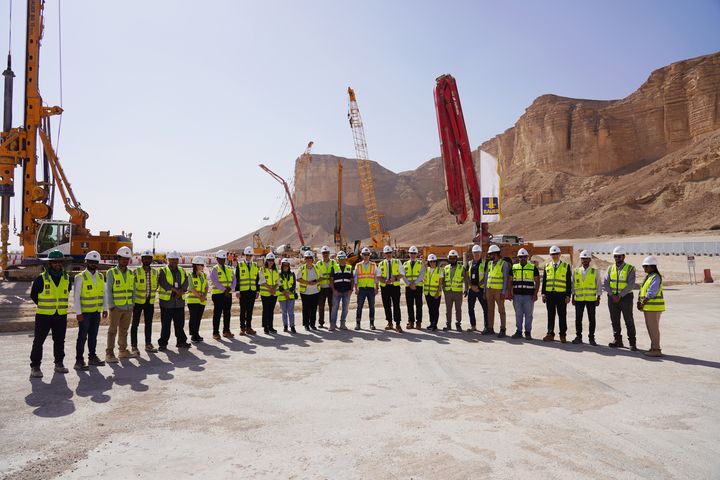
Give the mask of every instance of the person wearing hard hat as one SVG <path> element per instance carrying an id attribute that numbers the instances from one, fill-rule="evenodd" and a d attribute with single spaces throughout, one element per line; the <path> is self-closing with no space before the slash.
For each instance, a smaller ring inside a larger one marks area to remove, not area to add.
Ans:
<path id="1" fill-rule="evenodd" d="M 665 309 L 665 304 L 663 292 L 663 280 L 657 266 L 657 259 L 653 256 L 648 256 L 643 260 L 642 265 L 644 270 L 647 275 L 641 286 L 637 306 L 638 310 L 642 311 L 644 315 L 649 336 L 651 340 L 651 345 L 650 350 L 643 353 L 647 356 L 654 357 L 658 357 L 662 356 L 660 344 L 660 338 L 659 323 L 661 314 Z"/>
<path id="2" fill-rule="evenodd" d="M 422 262 L 417 259 L 418 255 L 418 250 L 416 246 L 411 246 L 408 250 L 409 260 L 405 262 L 403 266 L 405 273 L 404 279 L 406 284 L 405 295 L 408 317 L 407 329 L 420 328 L 422 323 L 423 287 L 423 282 L 425 266 Z"/>
<path id="3" fill-rule="evenodd" d="M 296 274 L 296 278 L 298 285 L 298 290 L 301 296 L 303 320 L 303 325 L 306 331 L 312 330 L 316 330 L 316 323 L 319 289 L 318 285 L 320 278 L 320 273 L 315 266 L 312 251 L 306 250 L 303 254 L 304 263 L 299 268 Z"/>
<path id="4" fill-rule="evenodd" d="M 501 258 L 501 251 L 498 245 L 490 245 L 488 252 L 487 273 L 485 277 L 485 296 L 488 307 L 488 327 L 481 332 L 483 335 L 494 334 L 495 314 L 496 307 L 500 318 L 500 329 L 498 334 L 498 338 L 504 338 L 506 335 L 506 312 L 504 302 L 508 294 L 508 281 L 510 276 L 508 263 Z"/>
<path id="5" fill-rule="evenodd" d="M 237 281 L 236 277 L 233 273 L 231 266 L 227 265 L 227 252 L 224 250 L 220 250 L 215 253 L 216 263 L 212 268 L 209 277 L 209 282 L 212 288 L 211 293 L 211 297 L 213 304 L 213 337 L 216 341 L 220 339 L 220 318 L 223 317 L 223 336 L 229 338 L 234 337 L 230 329 L 232 301 L 232 291 L 236 289 Z"/>
<path id="6" fill-rule="evenodd" d="M 380 263 L 377 270 L 378 282 L 380 287 L 381 297 L 387 323 L 385 330 L 393 330 L 393 320 L 395 324 L 394 329 L 398 332 L 402 333 L 401 320 L 400 297 L 400 286 L 401 280 L 404 276 L 404 268 L 401 262 L 397 259 L 393 257 L 393 249 L 390 245 L 383 246 L 383 254 L 385 258 Z"/>
<path id="7" fill-rule="evenodd" d="M 444 268 L 444 280 L 443 287 L 446 309 L 446 325 L 442 331 L 451 331 L 453 307 L 455 311 L 455 327 L 457 331 L 462 331 L 462 327 L 461 323 L 462 317 L 462 306 L 464 295 L 467 290 L 465 268 L 458 260 L 459 256 L 457 250 L 450 250 L 448 254 L 448 263 Z"/>
<path id="8" fill-rule="evenodd" d="M 66 259 L 63 253 L 56 249 L 49 252 L 43 272 L 34 280 L 31 287 L 30 296 L 33 301 L 37 305 L 35 318 L 34 335 L 30 357 L 30 365 L 31 369 L 30 378 L 42 378 L 43 374 L 40 369 L 43 353 L 43 345 L 48 334 L 52 332 L 54 360 L 54 372 L 59 373 L 67 373 L 68 371 L 63 362 L 65 357 L 64 344 L 67 325 L 67 317 L 69 294 L 72 287 L 68 274 L 64 269 L 63 264 Z"/>
<path id="9" fill-rule="evenodd" d="M 253 260 L 254 251 L 250 245 L 244 248 L 244 261 L 238 261 L 236 268 L 236 295 L 240 304 L 240 335 L 254 335 L 256 332 L 252 328 L 252 314 L 255 302 L 259 294 L 258 290 L 259 272 L 258 266 Z M 231 333 L 229 337 L 233 336 Z"/>
<path id="10" fill-rule="evenodd" d="M 187 342 L 187 337 L 184 330 L 185 320 L 184 310 L 185 304 L 184 297 L 189 285 L 189 280 L 185 270 L 179 267 L 180 256 L 177 251 L 172 251 L 167 254 L 168 265 L 158 272 L 158 294 L 161 313 L 161 333 L 158 343 L 159 351 L 166 351 L 169 340 L 172 326 L 175 333 L 177 348 L 190 348 L 191 344 Z"/>
<path id="11" fill-rule="evenodd" d="M 265 334 L 278 332 L 273 326 L 274 312 L 278 296 L 279 272 L 278 268 L 275 262 L 276 258 L 274 252 L 269 252 L 265 257 L 263 267 L 260 271 L 258 281 L 260 296 L 262 304 L 262 324 Z"/>
<path id="12" fill-rule="evenodd" d="M 377 273 L 377 268 L 376 264 L 370 261 L 371 252 L 369 248 L 365 247 L 361 250 L 362 260 L 355 265 L 353 280 L 354 287 L 357 298 L 356 323 L 355 330 L 360 330 L 361 326 L 362 310 L 366 300 L 367 300 L 369 311 L 370 329 L 375 330 L 374 320 L 375 318 L 375 299 L 378 292 Z"/>
<path id="13" fill-rule="evenodd" d="M 567 304 L 570 303 L 572 292 L 572 276 L 570 266 L 560 259 L 561 249 L 557 246 L 551 246 L 549 252 L 552 260 L 545 265 L 543 275 L 542 300 L 546 305 L 548 316 L 548 330 L 546 335 L 542 340 L 546 342 L 554 341 L 555 337 L 554 327 L 556 314 L 559 321 L 559 333 L 561 342 L 566 344 L 567 324 Z"/>
<path id="14" fill-rule="evenodd" d="M 320 251 L 323 258 L 315 263 L 315 267 L 318 271 L 320 275 L 318 286 L 319 287 L 318 304 L 318 323 L 320 328 L 325 328 L 325 305 L 327 302 L 328 311 L 330 316 L 332 312 L 333 303 L 332 276 L 334 268 L 337 264 L 336 260 L 330 259 L 330 248 L 327 246 L 322 246 Z"/>
<path id="15" fill-rule="evenodd" d="M 625 262 L 625 251 L 623 247 L 619 246 L 612 251 L 615 263 L 608 268 L 603 287 L 608 295 L 608 305 L 614 336 L 614 340 L 608 344 L 611 348 L 620 348 L 624 346 L 622 337 L 621 316 L 624 317 L 630 349 L 636 352 L 636 329 L 633 314 L 633 300 L 634 296 L 632 290 L 635 284 L 636 274 L 635 268 Z"/>
<path id="16" fill-rule="evenodd" d="M 118 359 L 135 358 L 139 355 L 128 350 L 127 339 L 128 333 L 132 320 L 132 314 L 134 307 L 134 297 L 135 293 L 134 274 L 127 268 L 132 257 L 132 252 L 129 247 L 121 247 L 117 252 L 118 265 L 108 270 L 106 275 L 105 292 L 105 301 L 110 313 L 110 318 L 107 336 L 106 363 L 117 363 Z M 117 358 L 114 353 L 117 337 L 118 355 Z"/>
<path id="17" fill-rule="evenodd" d="M 75 276 L 73 288 L 74 296 L 74 303 L 77 316 L 78 328 L 78 336 L 76 344 L 76 361 L 74 366 L 75 370 L 89 370 L 88 365 L 101 366 L 106 364 L 96 355 L 97 336 L 101 320 L 101 316 L 107 319 L 108 313 L 104 301 L 104 290 L 105 276 L 97 270 L 102 256 L 96 251 L 89 251 L 85 257 L 86 269 Z M 88 347 L 88 363 L 86 364 L 84 358 L 84 350 L 86 342 Z"/>
<path id="18" fill-rule="evenodd" d="M 482 249 L 481 245 L 475 244 L 472 248 L 472 259 L 467 270 L 468 296 L 468 311 L 470 319 L 470 327 L 467 331 L 477 331 L 477 326 L 475 308 L 476 301 L 480 303 L 483 313 L 483 330 L 488 330 L 488 321 L 487 302 L 485 298 L 485 290 L 486 262 L 482 257 Z"/>
<path id="19" fill-rule="evenodd" d="M 426 302 L 428 306 L 429 322 L 428 330 L 433 331 L 437 331 L 439 318 L 439 310 L 441 299 L 441 294 L 443 286 L 444 270 L 437 265 L 437 255 L 430 253 L 427 258 L 427 266 L 425 270 L 424 281 L 424 294 Z"/>
<path id="20" fill-rule="evenodd" d="M 132 319 L 132 323 L 130 331 L 131 345 L 131 350 L 135 355 L 139 355 L 138 342 L 138 329 L 141 316 L 144 316 L 144 325 L 145 351 L 151 353 L 157 352 L 157 350 L 152 344 L 152 325 L 155 300 L 158 283 L 158 276 L 157 271 L 151 267 L 153 260 L 153 253 L 149 250 L 145 250 L 141 255 L 141 266 L 133 271 L 135 292 Z"/>
<path id="21" fill-rule="evenodd" d="M 576 336 L 572 343 L 575 344 L 582 344 L 582 328 L 583 309 L 587 310 L 589 325 L 589 334 L 588 341 L 590 345 L 596 346 L 595 336 L 596 322 L 596 307 L 599 306 L 602 292 L 602 283 L 601 274 L 594 268 L 590 266 L 592 256 L 589 251 L 583 250 L 580 254 L 581 266 L 575 269 L 573 276 L 573 288 L 572 303 L 575 307 L 575 316 Z"/>
<path id="22" fill-rule="evenodd" d="M 284 332 L 296 333 L 295 324 L 294 308 L 296 296 L 296 278 L 294 273 L 291 268 L 291 263 L 289 258 L 283 258 L 281 262 L 281 269 L 279 275 L 278 299 L 280 304 L 281 309 Z"/>
<path id="23" fill-rule="evenodd" d="M 199 256 L 195 256 L 192 260 L 192 272 L 189 277 L 188 288 L 185 298 L 188 307 L 189 315 L 189 328 L 190 338 L 192 342 L 201 342 L 205 339 L 201 337 L 199 332 L 201 320 L 206 306 L 209 287 L 208 277 L 204 272 L 206 261 L 205 257 Z"/>
<path id="24" fill-rule="evenodd" d="M 332 308 L 330 320 L 330 330 L 333 331 L 337 329 L 337 320 L 340 304 L 342 304 L 342 310 L 339 329 L 343 330 L 347 330 L 346 323 L 349 305 L 349 301 L 353 290 L 353 267 L 347 261 L 347 254 L 343 251 L 337 252 L 337 262 L 333 268 L 333 272 L 331 278 L 331 285 L 333 293 Z"/>
<path id="25" fill-rule="evenodd" d="M 512 265 L 513 304 L 516 320 L 516 331 L 511 338 L 516 339 L 523 338 L 524 331 L 524 337 L 528 340 L 532 340 L 532 327 L 534 304 L 538 299 L 538 294 L 540 287 L 540 277 L 538 268 L 533 264 L 528 262 L 529 254 L 525 248 L 520 248 L 517 253 L 518 262 Z"/>

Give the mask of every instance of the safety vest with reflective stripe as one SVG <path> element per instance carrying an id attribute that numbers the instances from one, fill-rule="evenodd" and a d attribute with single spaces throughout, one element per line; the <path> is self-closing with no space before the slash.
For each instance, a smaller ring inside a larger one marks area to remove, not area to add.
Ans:
<path id="1" fill-rule="evenodd" d="M 295 276 L 293 272 L 287 272 L 287 274 L 282 274 L 282 271 L 279 277 L 280 281 L 280 285 L 283 292 L 289 292 L 289 295 L 285 296 L 284 294 L 278 294 L 280 301 L 290 300 L 296 298 L 294 293 L 295 287 Z"/>
<path id="2" fill-rule="evenodd" d="M 665 303 L 663 293 L 662 277 L 660 280 L 660 286 L 655 296 L 647 300 L 647 301 L 643 307 L 643 311 L 655 311 L 660 312 L 665 311 Z M 653 278 L 658 275 L 654 272 L 646 278 L 641 287 L 639 296 L 640 300 L 645 299 Z"/>
<path id="3" fill-rule="evenodd" d="M 497 290 L 502 290 L 505 285 L 505 281 L 503 271 L 504 260 L 498 260 L 497 262 L 489 261 L 488 264 L 488 277 L 487 288 Z"/>
<path id="4" fill-rule="evenodd" d="M 259 285 L 260 295 L 266 297 L 273 296 L 277 296 L 277 288 L 275 294 L 270 294 L 270 287 L 277 287 L 279 273 L 277 269 L 263 268 L 262 272 L 265 279 L 265 283 Z"/>
<path id="5" fill-rule="evenodd" d="M 376 268 L 377 268 L 376 264 L 372 262 L 368 262 L 366 268 L 365 262 L 361 262 L 356 264 L 355 269 L 357 273 L 357 288 L 375 288 L 376 282 L 375 284 Z"/>
<path id="6" fill-rule="evenodd" d="M 111 285 L 112 297 L 114 305 L 120 307 L 127 305 L 131 302 L 134 289 L 134 276 L 130 270 L 126 269 L 124 277 L 119 267 L 115 266 L 108 271 L 113 273 L 113 284 Z"/>
<path id="7" fill-rule="evenodd" d="M 524 294 L 533 294 L 535 289 L 534 278 L 535 265 L 528 262 L 524 266 L 520 263 L 512 264 L 513 289 L 519 293 Z"/>
<path id="8" fill-rule="evenodd" d="M 217 273 L 218 280 L 223 287 L 227 288 L 231 287 L 232 283 L 232 268 L 226 264 L 227 265 L 221 266 L 217 264 L 212 267 Z M 212 295 L 220 294 L 224 293 L 224 289 L 222 290 L 217 288 L 213 282 Z"/>
<path id="9" fill-rule="evenodd" d="M 379 266 L 380 270 L 379 285 L 382 287 L 386 286 L 386 281 L 388 277 L 388 273 L 387 260 L 382 260 Z M 400 274 L 399 265 L 400 267 L 400 261 L 397 259 L 391 259 L 390 276 L 399 276 Z M 389 284 L 395 286 L 400 286 L 400 281 L 399 279 Z"/>
<path id="10" fill-rule="evenodd" d="M 545 284 L 545 292 L 558 292 L 562 293 L 567 291 L 567 286 L 568 264 L 561 261 L 556 269 L 552 261 L 545 266 L 546 279 Z"/>
<path id="11" fill-rule="evenodd" d="M 307 265 L 303 263 L 300 267 L 300 274 L 302 275 L 299 277 L 305 281 L 308 281 L 307 274 Z M 300 294 L 304 293 L 307 289 L 308 285 L 298 283 L 298 290 Z M 315 268 L 316 274 L 317 275 L 319 275 L 317 268 Z M 315 264 L 312 265 L 315 266 Z"/>
<path id="12" fill-rule="evenodd" d="M 201 295 L 205 295 L 207 290 L 208 279 L 206 273 L 200 273 L 199 275 L 191 274 L 189 278 L 193 288 Z M 185 297 L 187 304 L 195 304 L 206 305 L 206 300 L 202 301 L 200 297 L 195 295 L 189 288 L 185 295 Z"/>
<path id="13" fill-rule="evenodd" d="M 57 286 L 48 272 L 43 272 L 42 277 L 44 286 L 42 291 L 38 294 L 38 301 L 36 313 L 42 315 L 66 315 L 68 311 L 69 281 L 69 275 L 64 271 Z"/>
<path id="14" fill-rule="evenodd" d="M 135 304 L 146 304 L 146 271 L 141 267 L 133 271 L 135 286 Z M 150 268 L 150 278 L 151 282 L 150 289 L 149 303 L 154 304 L 158 284 L 157 280 L 158 274 L 156 269 Z"/>
<path id="15" fill-rule="evenodd" d="M 415 260 L 413 266 L 412 264 L 413 260 L 409 260 L 404 263 L 405 275 L 409 282 L 414 282 L 420 275 L 422 268 L 422 264 L 419 260 Z M 416 286 L 421 287 L 423 286 L 423 281 L 414 283 Z"/>
<path id="16" fill-rule="evenodd" d="M 588 267 L 584 281 L 583 278 L 583 272 L 585 271 L 584 267 L 579 267 L 575 270 L 574 281 L 574 293 L 576 301 L 591 302 L 595 302 L 597 299 L 597 270 L 592 267 Z"/>
<path id="17" fill-rule="evenodd" d="M 612 292 L 617 296 L 628 284 L 628 280 L 629 272 L 634 269 L 634 267 L 624 262 L 622 269 L 618 273 L 616 264 L 611 265 L 608 275 L 609 275 L 609 285 Z"/>
<path id="18" fill-rule="evenodd" d="M 428 267 L 425 273 L 424 282 L 424 294 L 427 296 L 435 296 L 438 292 L 440 283 L 441 275 L 441 268 L 439 267 L 434 268 Z"/>
<path id="19" fill-rule="evenodd" d="M 472 261 L 469 266 L 470 281 L 471 285 L 476 285 L 480 288 L 485 288 L 484 282 L 486 261 L 481 259 L 479 262 Z M 475 277 L 477 271 L 477 279 Z"/>
<path id="20" fill-rule="evenodd" d="M 238 263 L 238 291 L 256 291 L 257 289 L 256 281 L 259 273 L 259 269 L 256 263 L 252 262 L 249 269 L 246 263 L 243 261 Z"/>
<path id="21" fill-rule="evenodd" d="M 96 271 L 95 276 L 95 281 L 93 282 L 92 276 L 87 269 L 80 274 L 82 278 L 80 296 L 80 313 L 92 313 L 101 312 L 103 307 L 104 285 L 104 277 L 102 273 Z"/>
<path id="22" fill-rule="evenodd" d="M 335 266 L 339 264 L 334 260 L 331 260 L 326 263 L 322 259 L 314 263 L 320 277 L 318 280 L 318 288 L 330 288 L 331 276 Z"/>
<path id="23" fill-rule="evenodd" d="M 464 289 L 464 266 L 459 264 L 455 264 L 455 270 L 453 275 L 451 279 L 451 268 L 453 266 L 449 264 L 444 266 L 444 279 L 445 277 L 444 289 L 445 291 L 456 292 L 462 292 Z"/>
<path id="24" fill-rule="evenodd" d="M 168 265 L 160 270 L 159 274 L 164 274 L 167 284 L 172 285 L 174 284 L 174 280 L 173 273 Z M 158 296 L 161 301 L 169 301 L 171 298 L 171 290 L 166 290 L 159 284 L 158 291 Z M 184 283 L 187 275 L 183 268 L 178 267 L 180 274 L 180 286 Z"/>

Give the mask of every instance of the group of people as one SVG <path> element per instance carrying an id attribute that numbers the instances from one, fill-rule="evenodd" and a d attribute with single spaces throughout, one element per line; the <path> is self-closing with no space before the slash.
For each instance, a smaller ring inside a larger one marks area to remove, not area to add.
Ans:
<path id="1" fill-rule="evenodd" d="M 361 249 L 361 258 L 353 267 L 342 250 L 331 260 L 329 246 L 320 248 L 321 260 L 308 250 L 294 272 L 289 258 L 278 259 L 272 252 L 265 255 L 261 265 L 256 262 L 253 247 L 247 247 L 233 269 L 224 250 L 218 251 L 209 274 L 205 273 L 207 258 L 195 256 L 189 273 L 179 266 L 179 253 L 169 252 L 166 267 L 152 268 L 153 254 L 149 250 L 141 253 L 141 267 L 128 269 L 133 252 L 126 246 L 117 251 L 117 264 L 104 274 L 99 271 L 100 253 L 91 250 L 85 257 L 86 268 L 71 280 L 63 265 L 65 256 L 58 250 L 49 253 L 45 270 L 32 282 L 31 297 L 37 306 L 31 361 L 31 378 L 43 377 L 40 368 L 45 338 L 52 332 L 56 373 L 68 373 L 63 361 L 69 299 L 72 292 L 79 327 L 74 369 L 81 370 L 139 356 L 138 328 L 143 319 L 145 352 L 166 351 L 173 328 L 178 349 L 191 347 L 185 332 L 185 306 L 189 312 L 189 341 L 201 342 L 200 325 L 209 295 L 213 305 L 213 339 L 231 338 L 231 308 L 234 294 L 240 305 L 240 336 L 257 334 L 252 327 L 253 310 L 259 296 L 262 307 L 262 328 L 266 334 L 274 334 L 274 312 L 279 302 L 284 332 L 296 333 L 294 308 L 298 294 L 302 304 L 302 325 L 307 331 L 325 328 L 325 312 L 327 304 L 329 331 L 347 330 L 349 304 L 352 293 L 358 298 L 354 330 L 360 330 L 363 310 L 368 305 L 370 330 L 375 330 L 375 298 L 380 293 L 387 329 L 403 333 L 400 300 L 403 283 L 408 318 L 405 329 L 422 329 L 424 296 L 429 318 L 426 330 L 438 331 L 440 302 L 443 295 L 446 307 L 445 332 L 454 329 L 462 332 L 462 304 L 467 297 L 470 326 L 467 331 L 478 331 L 475 308 L 479 302 L 483 312 L 482 334 L 506 338 L 506 301 L 512 301 L 516 317 L 516 331 L 510 338 L 532 340 L 533 308 L 539 297 L 548 309 L 548 330 L 542 341 L 554 342 L 556 317 L 560 342 L 567 342 L 567 304 L 575 305 L 576 344 L 583 344 L 583 314 L 587 311 L 589 345 L 595 345 L 596 311 L 605 290 L 614 337 L 609 347 L 624 347 L 621 320 L 624 320 L 630 350 L 637 351 L 636 332 L 633 315 L 635 268 L 626 263 L 623 247 L 614 248 L 614 261 L 605 274 L 590 266 L 592 255 L 587 251 L 580 252 L 581 265 L 574 269 L 560 258 L 560 247 L 552 246 L 549 251 L 552 260 L 545 265 L 542 275 L 523 247 L 517 253 L 518 262 L 513 264 L 496 245 L 490 245 L 485 258 L 480 245 L 472 246 L 472 260 L 463 265 L 456 250 L 449 251 L 446 264 L 440 267 L 437 256 L 431 253 L 423 263 L 415 246 L 408 248 L 408 261 L 400 262 L 391 246 L 383 247 L 383 260 L 372 262 L 370 248 Z M 651 342 L 648 356 L 661 356 L 659 325 L 660 313 L 665 310 L 662 280 L 655 257 L 649 255 L 642 263 L 645 274 L 636 307 L 643 312 Z M 101 318 L 110 317 L 104 361 L 97 354 L 97 337 Z M 157 349 L 151 341 L 156 296 L 160 305 L 161 330 Z M 495 332 L 495 310 L 500 318 L 499 332 Z"/>

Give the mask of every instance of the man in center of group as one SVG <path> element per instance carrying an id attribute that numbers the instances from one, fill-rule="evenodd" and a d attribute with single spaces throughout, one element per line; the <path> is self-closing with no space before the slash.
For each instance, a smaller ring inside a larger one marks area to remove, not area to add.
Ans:
<path id="1" fill-rule="evenodd" d="M 187 337 L 184 331 L 185 319 L 185 302 L 184 298 L 189 286 L 189 279 L 184 269 L 179 266 L 180 255 L 176 251 L 172 251 L 167 254 L 168 265 L 158 272 L 158 294 L 161 313 L 161 333 L 158 343 L 159 351 L 166 351 L 169 340 L 172 326 L 175 333 L 177 348 L 190 348 L 191 346 L 187 341 Z"/>
<path id="2" fill-rule="evenodd" d="M 396 332 L 402 332 L 401 323 L 400 294 L 400 284 L 401 280 L 404 276 L 404 269 L 402 263 L 397 259 L 393 258 L 393 248 L 388 245 L 383 247 L 384 260 L 381 261 L 377 270 L 378 280 L 380 287 L 382 301 L 387 323 L 385 330 L 392 330 L 394 320 Z"/>
<path id="3" fill-rule="evenodd" d="M 320 275 L 318 282 L 319 293 L 318 300 L 318 322 L 320 328 L 324 328 L 325 306 L 327 301 L 329 314 L 332 315 L 333 293 L 331 285 L 331 279 L 334 269 L 337 264 L 335 260 L 330 259 L 330 248 L 326 245 L 321 247 L 320 251 L 322 259 L 314 263 Z"/>
<path id="4" fill-rule="evenodd" d="M 424 271 L 425 267 L 423 263 L 417 259 L 418 254 L 418 250 L 416 246 L 411 246 L 408 251 L 410 260 L 406 261 L 404 265 L 406 287 L 405 294 L 408 316 L 408 322 L 405 328 L 410 329 L 416 328 L 420 329 L 422 324 L 423 288 Z"/>
<path id="5" fill-rule="evenodd" d="M 333 331 L 337 328 L 337 318 L 340 305 L 342 303 L 342 309 L 339 328 L 342 330 L 347 330 L 346 323 L 350 297 L 353 290 L 353 268 L 347 261 L 347 254 L 343 251 L 337 252 L 337 262 L 334 267 L 331 279 L 331 285 L 333 293 L 332 308 L 330 320 L 330 330 Z"/>
<path id="6" fill-rule="evenodd" d="M 609 267 L 604 281 L 603 288 L 608 294 L 608 305 L 614 336 L 614 341 L 608 344 L 612 348 L 623 347 L 621 316 L 624 317 L 630 349 L 636 352 L 636 331 L 633 314 L 633 293 L 636 277 L 636 271 L 632 265 L 625 263 L 625 249 L 618 245 L 613 252 L 615 263 Z"/>
<path id="7" fill-rule="evenodd" d="M 237 279 L 233 274 L 232 269 L 227 263 L 227 252 L 224 250 L 220 250 L 215 254 L 216 263 L 211 270 L 209 277 L 211 288 L 211 297 L 213 304 L 213 337 L 216 341 L 220 339 L 220 318 L 222 315 L 223 323 L 223 328 L 222 335 L 227 338 L 233 338 L 234 336 L 230 329 L 232 298 L 232 292 L 236 289 Z"/>
<path id="8" fill-rule="evenodd" d="M 572 302 L 575 307 L 576 317 L 576 338 L 571 342 L 574 344 L 582 344 L 582 326 L 583 310 L 587 309 L 589 324 L 589 341 L 590 345 L 596 346 L 595 336 L 596 322 L 596 307 L 599 306 L 602 289 L 602 283 L 601 276 L 598 270 L 590 266 L 592 255 L 589 251 L 583 250 L 580 255 L 581 265 L 574 271 L 573 280 L 573 293 Z"/>
<path id="9" fill-rule="evenodd" d="M 135 290 L 135 296 L 132 317 L 131 334 L 130 332 L 132 352 L 139 356 L 138 341 L 138 330 L 141 317 L 143 317 L 144 323 L 144 329 L 145 351 L 151 353 L 157 352 L 157 350 L 152 344 L 152 325 L 156 293 L 158 286 L 158 274 L 156 270 L 151 267 L 154 256 L 150 250 L 146 250 L 141 255 L 141 266 L 133 271 Z"/>
<path id="10" fill-rule="evenodd" d="M 448 254 L 448 263 L 444 268 L 444 284 L 443 282 L 446 310 L 446 325 L 442 331 L 451 331 L 453 307 L 455 311 L 455 326 L 457 331 L 462 331 L 461 318 L 462 320 L 462 306 L 464 295 L 466 282 L 466 278 L 464 266 L 458 262 L 458 252 L 455 250 L 450 250 Z"/>
<path id="11" fill-rule="evenodd" d="M 259 266 L 253 261 L 254 249 L 249 246 L 244 249 L 244 255 L 245 259 L 237 262 L 236 273 L 236 295 L 240 303 L 240 322 L 241 328 L 240 335 L 253 335 L 256 333 L 251 326 L 253 309 L 256 300 L 259 295 Z"/>
<path id="12" fill-rule="evenodd" d="M 485 285 L 486 263 L 482 256 L 482 249 L 481 245 L 475 244 L 472 248 L 472 254 L 473 258 L 469 265 L 467 270 L 468 292 L 468 310 L 470 321 L 470 327 L 467 331 L 476 331 L 477 329 L 475 310 L 475 305 L 479 300 L 483 313 L 483 331 L 488 330 L 488 321 L 487 302 L 485 298 Z"/>
<path id="13" fill-rule="evenodd" d="M 360 330 L 361 326 L 362 311 L 365 301 L 367 300 L 369 309 L 370 329 L 375 330 L 374 320 L 375 316 L 375 298 L 378 291 L 377 276 L 377 269 L 376 264 L 370 261 L 371 252 L 369 248 L 365 247 L 361 250 L 362 260 L 355 265 L 354 278 L 355 293 L 357 297 L 356 323 L 355 330 Z"/>
<path id="14" fill-rule="evenodd" d="M 559 320 L 559 329 L 560 339 L 562 343 L 566 343 L 567 321 L 567 304 L 571 301 L 572 283 L 572 278 L 570 266 L 560 259 L 561 249 L 557 246 L 551 246 L 549 251 L 551 258 L 551 262 L 546 263 L 543 275 L 542 296 L 542 301 L 547 305 L 548 321 L 548 330 L 546 335 L 542 340 L 547 342 L 554 341 L 555 337 L 554 330 L 556 313 Z"/>
<path id="15" fill-rule="evenodd" d="M 108 270 L 106 277 L 105 294 L 105 301 L 110 313 L 110 318 L 107 336 L 106 363 L 117 363 L 119 358 L 134 358 L 139 355 L 127 349 L 127 338 L 132 319 L 132 313 L 134 306 L 134 276 L 128 268 L 132 255 L 130 248 L 122 247 L 117 251 L 118 265 Z M 118 357 L 115 357 L 114 352 L 116 337 L 118 348 Z"/>
<path id="16" fill-rule="evenodd" d="M 517 254 L 519 262 L 512 266 L 513 288 L 513 305 L 516 317 L 516 332 L 512 336 L 513 339 L 519 339 L 523 337 L 523 322 L 524 324 L 524 335 L 527 340 L 532 340 L 531 336 L 533 316 L 534 304 L 538 299 L 538 293 L 540 285 L 539 269 L 533 264 L 528 262 L 529 254 L 525 248 L 520 248 Z"/>
<path id="17" fill-rule="evenodd" d="M 487 273 L 485 279 L 485 295 L 488 307 L 488 327 L 481 332 L 483 335 L 494 334 L 495 311 L 496 307 L 499 313 L 500 321 L 500 330 L 498 334 L 498 338 L 504 338 L 506 335 L 506 312 L 504 303 L 508 295 L 508 283 L 510 266 L 501 257 L 501 250 L 498 245 L 490 245 L 488 252 Z"/>

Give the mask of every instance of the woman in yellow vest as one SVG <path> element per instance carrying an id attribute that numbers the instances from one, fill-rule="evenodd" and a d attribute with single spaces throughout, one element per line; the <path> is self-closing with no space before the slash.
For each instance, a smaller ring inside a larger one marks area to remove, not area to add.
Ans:
<path id="1" fill-rule="evenodd" d="M 426 302 L 428 306 L 429 318 L 429 325 L 427 329 L 431 331 L 437 331 L 439 318 L 439 309 L 441 301 L 441 294 L 443 286 L 444 270 L 437 265 L 437 258 L 435 254 L 429 254 L 427 260 L 427 265 L 424 277 L 424 294 Z"/>
<path id="2" fill-rule="evenodd" d="M 279 276 L 279 287 L 278 299 L 280 304 L 283 324 L 283 328 L 284 332 L 296 333 L 295 324 L 294 308 L 296 295 L 296 278 L 294 273 L 291 269 L 291 263 L 289 258 L 283 258 L 281 262 L 281 270 Z"/>
<path id="3" fill-rule="evenodd" d="M 265 256 L 265 261 L 263 267 L 259 273 L 259 278 L 258 282 L 262 305 L 262 321 L 263 329 L 266 334 L 271 333 L 277 333 L 273 326 L 274 315 L 274 311 L 277 301 L 277 296 L 279 277 L 279 272 L 275 260 L 275 254 L 271 252 Z"/>
<path id="4" fill-rule="evenodd" d="M 663 292 L 663 281 L 657 267 L 657 259 L 653 256 L 647 256 L 642 263 L 643 268 L 647 276 L 641 287 L 637 306 L 644 314 L 646 325 L 651 341 L 651 347 L 649 351 L 645 352 L 645 356 L 658 357 L 662 356 L 660 345 L 660 338 L 659 323 L 661 314 L 665 309 L 665 304 Z"/>
<path id="5" fill-rule="evenodd" d="M 319 291 L 318 285 L 320 278 L 320 274 L 314 265 L 313 252 L 307 249 L 303 254 L 304 262 L 299 268 L 296 274 L 296 278 L 298 285 L 298 290 L 300 294 L 302 303 L 303 325 L 306 330 L 316 330 L 316 321 Z"/>
<path id="6" fill-rule="evenodd" d="M 189 312 L 189 329 L 190 337 L 192 342 L 202 342 L 203 340 L 199 333 L 200 325 L 207 301 L 207 295 L 209 286 L 207 277 L 204 271 L 206 261 L 204 257 L 196 256 L 192 260 L 192 272 L 189 277 L 188 286 L 188 290 L 186 294 L 186 301 Z"/>

